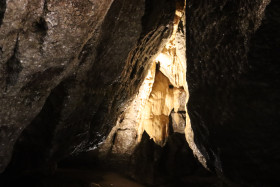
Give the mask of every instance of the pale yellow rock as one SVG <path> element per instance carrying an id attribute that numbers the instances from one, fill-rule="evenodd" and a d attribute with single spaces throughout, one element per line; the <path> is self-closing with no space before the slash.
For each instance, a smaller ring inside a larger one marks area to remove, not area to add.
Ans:
<path id="1" fill-rule="evenodd" d="M 141 126 L 139 128 L 139 122 L 143 113 L 145 107 L 148 100 L 153 87 L 155 76 L 156 68 L 156 64 L 157 63 L 153 62 L 137 94 L 134 98 L 129 104 L 125 110 L 122 115 L 120 115 L 115 126 L 113 128 L 104 142 L 101 146 L 99 150 L 101 154 L 106 154 L 110 150 L 116 154 L 131 154 L 136 146 L 137 142 L 141 142 L 142 133 L 141 138 L 138 132 L 143 131 Z M 114 137 L 118 137 L 127 142 L 118 142 L 119 145 L 115 145 Z M 122 130 L 127 128 L 131 133 L 124 133 L 118 134 L 118 130 Z M 121 134 L 126 134 L 126 137 L 121 137 Z M 134 129 L 138 133 L 134 136 Z M 129 137 L 128 135 L 132 136 L 134 137 Z"/>
<path id="2" fill-rule="evenodd" d="M 152 139 L 158 144 L 163 146 L 168 136 L 169 130 L 169 116 L 173 108 L 174 102 L 174 95 L 173 93 L 175 88 L 169 88 L 170 82 L 166 76 L 159 71 L 156 72 L 155 81 L 150 96 L 142 113 L 142 118 L 140 124 L 141 130 L 143 131 L 139 132 L 141 137 L 144 129 Z"/>

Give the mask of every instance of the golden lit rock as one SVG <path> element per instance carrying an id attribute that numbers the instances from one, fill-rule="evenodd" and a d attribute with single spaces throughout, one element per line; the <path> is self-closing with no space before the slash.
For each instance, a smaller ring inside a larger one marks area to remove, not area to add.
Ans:
<path id="1" fill-rule="evenodd" d="M 142 136 L 143 130 L 145 130 L 154 141 L 158 144 L 163 146 L 164 145 L 169 133 L 169 116 L 171 111 L 174 107 L 174 92 L 173 94 L 175 88 L 168 86 L 171 85 L 169 80 L 164 74 L 157 70 L 154 84 L 150 96 L 142 113 L 139 130 L 140 130 L 138 138 Z"/>
<path id="2" fill-rule="evenodd" d="M 119 154 L 131 154 L 137 144 L 137 136 L 140 143 L 141 137 L 139 139 L 139 122 L 145 107 L 148 100 L 154 84 L 156 67 L 155 61 L 151 66 L 138 92 L 138 93 L 130 104 L 125 110 L 122 115 L 120 115 L 116 125 L 111 131 L 107 138 L 101 147 L 100 152 L 106 154 L 112 148 L 112 153 Z"/>

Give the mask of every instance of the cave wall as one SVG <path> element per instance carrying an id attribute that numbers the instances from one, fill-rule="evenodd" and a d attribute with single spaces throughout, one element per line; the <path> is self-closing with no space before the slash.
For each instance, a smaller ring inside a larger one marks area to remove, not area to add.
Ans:
<path id="1" fill-rule="evenodd" d="M 169 117 L 174 123 L 175 131 L 179 131 L 184 134 L 184 130 L 186 125 L 190 126 L 186 109 L 186 105 L 189 96 L 188 91 L 188 87 L 186 81 L 186 67 L 185 22 L 185 0 L 176 1 L 176 7 L 174 19 L 172 23 L 173 30 L 164 47 L 151 62 L 147 73 L 137 93 L 126 106 L 124 111 L 119 116 L 117 122 L 104 142 L 101 146 L 100 150 L 101 154 L 113 153 L 119 156 L 125 156 L 130 157 L 133 153 L 135 148 L 141 141 L 143 133 L 147 132 L 154 142 L 161 146 L 164 146 L 168 138 L 170 130 Z"/>
<path id="2" fill-rule="evenodd" d="M 104 1 L 56 0 L 1 0 L 0 5 L 0 107 L 0 172 L 12 172 L 30 169 L 44 169 L 49 173 L 54 170 L 58 161 L 68 156 L 95 149 L 105 140 L 137 93 L 150 68 L 176 29 L 173 28 L 176 17 L 176 2 L 169 0 L 108 0 Z M 235 0 L 222 0 L 204 1 L 188 0 L 186 10 L 187 79 L 190 95 L 188 109 L 191 125 L 187 130 L 190 134 L 186 137 L 192 150 L 204 165 L 232 185 L 273 185 L 279 183 L 277 176 L 279 157 L 279 83 L 279 2 L 275 0 Z M 148 183 L 154 183 L 154 176 L 161 178 L 177 175 L 191 175 L 197 166 L 182 135 L 169 135 L 163 148 L 154 144 L 144 132 L 143 139 L 126 161 L 116 158 L 112 163 L 119 159 L 120 163 L 129 163 L 128 174 L 138 180 L 146 179 Z M 168 122 L 177 123 L 182 119 L 188 119 L 185 112 L 178 120 L 172 110 Z M 111 136 L 117 142 L 122 142 L 124 136 Z M 113 144 L 112 152 L 123 149 Z M 128 129 L 131 137 L 136 136 L 132 130 Z M 121 135 L 127 131 L 119 131 Z M 184 54 L 177 54 L 184 58 Z"/>
<path id="3" fill-rule="evenodd" d="M 277 175 L 279 168 L 279 96 L 279 74 L 280 70 L 279 63 L 279 36 L 280 30 L 279 15 L 280 9 L 278 0 L 266 1 L 220 1 L 187 1 L 187 43 L 188 71 L 187 78 L 189 86 L 190 96 L 188 106 L 191 122 L 195 137 L 195 142 L 207 161 L 207 166 L 232 184 L 255 186 L 280 184 Z"/>
<path id="4" fill-rule="evenodd" d="M 175 12 L 175 2 L 166 0 L 162 1 L 155 0 L 147 1 L 127 1 L 121 0 L 109 1 L 81 1 L 77 0 L 69 1 L 43 0 L 34 2 L 29 0 L 4 1 L 6 6 L 1 7 L 1 18 L 3 17 L 0 32 L 1 78 L 0 143 L 0 172 L 4 171 L 14 153 L 12 161 L 9 167 L 11 171 L 32 168 L 45 168 L 52 171 L 57 161 L 66 156 L 93 148 L 105 138 L 115 123 L 118 114 L 122 111 L 125 104 L 137 91 L 149 67 L 149 62 L 164 45 L 166 40 L 172 33 L 172 23 Z"/>

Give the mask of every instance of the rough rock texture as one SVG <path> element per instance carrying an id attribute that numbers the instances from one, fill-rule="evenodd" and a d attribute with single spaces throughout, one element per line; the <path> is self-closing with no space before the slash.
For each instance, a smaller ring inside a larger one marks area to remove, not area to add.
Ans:
<path id="1" fill-rule="evenodd" d="M 9 162 L 15 145 L 13 161 L 9 167 L 19 170 L 34 167 L 54 167 L 56 161 L 67 155 L 95 147 L 109 133 L 126 102 L 138 89 L 148 68 L 149 62 L 163 46 L 165 41 L 172 33 L 172 23 L 175 12 L 175 3 L 171 1 L 161 1 L 157 0 L 149 1 L 131 1 L 117 0 L 113 1 L 47 0 L 43 1 L 19 0 L 5 1 L 7 7 L 1 6 L 1 18 L 3 17 L 0 32 L 1 77 L 0 82 L 1 89 L 0 132 L 0 173 L 4 170 Z"/>
<path id="2" fill-rule="evenodd" d="M 279 122 L 279 107 L 280 101 L 279 77 L 280 68 L 279 63 L 280 3 L 276 0 L 268 1 L 264 0 L 250 1 L 233 1 L 227 0 L 221 1 L 217 0 L 212 2 L 194 1 L 187 1 L 187 42 L 188 72 L 187 77 L 190 93 L 188 108 L 197 146 L 205 157 L 209 168 L 230 181 L 239 185 L 260 186 L 266 186 L 279 185 L 280 181 L 278 175 L 280 167 L 279 146 L 280 141 L 279 136 L 280 129 Z"/>
<path id="3" fill-rule="evenodd" d="M 199 185 L 195 184 L 195 177 L 193 179 L 192 176 L 198 177 L 198 180 L 203 181 L 203 177 L 207 177 L 211 176 L 193 155 L 193 151 L 189 147 L 183 134 L 175 133 L 170 133 L 168 138 L 164 147 L 158 145 L 151 140 L 148 134 L 144 133 L 141 142 L 137 147 L 135 151 L 130 160 L 129 168 L 127 170 L 128 175 L 137 180 L 140 181 L 148 186 L 152 184 L 160 186 L 168 181 L 172 185 L 165 185 L 168 186 L 215 186 L 220 182 L 217 180 L 208 182 L 204 181 Z"/>
<path id="4" fill-rule="evenodd" d="M 91 157 L 86 157 L 87 161 L 100 159 L 108 165 L 119 166 L 124 169 L 126 174 L 146 184 L 164 183 L 168 180 L 174 181 L 175 173 L 178 178 L 192 174 L 197 170 L 203 169 L 194 158 L 192 152 L 188 147 L 183 134 L 172 134 L 173 131 L 183 133 L 187 122 L 190 127 L 188 116 L 186 112 L 186 103 L 189 97 L 186 83 L 185 22 L 184 11 L 186 2 L 182 0 L 173 1 L 167 0 L 128 1 L 120 0 L 102 2 L 90 1 L 45 1 L 35 3 L 27 1 L 7 1 L 7 7 L 1 30 L 1 45 L 4 50 L 1 57 L 3 66 L 2 71 L 4 76 L 1 83 L 3 90 L 1 113 L 1 134 L 1 158 L 0 162 L 2 171 L 6 168 L 4 176 L 21 176 L 26 172 L 41 172 L 45 174 L 54 173 L 58 162 L 69 155 L 74 156 L 78 153 L 93 150 L 88 154 L 93 154 L 100 145 L 108 145 L 104 154 L 99 153 Z M 147 106 L 155 117 L 151 118 L 154 123 L 143 123 L 137 126 L 141 119 L 150 116 L 142 116 L 145 104 L 141 104 L 143 100 L 151 102 Z M 12 31 L 16 32 L 16 39 L 13 45 L 9 43 Z M 17 30 L 13 28 L 10 20 L 19 21 Z M 162 148 L 152 142 L 144 130 L 161 146 L 166 145 Z M 40 10 L 33 20 L 27 17 Z M 13 49 L 9 58 L 6 48 Z M 140 163 L 145 163 L 142 169 L 138 170 Z M 17 9 L 23 12 L 15 17 Z M 106 139 L 107 144 L 101 143 Z M 143 91 L 144 97 L 140 96 Z M 164 118 L 165 124 L 161 123 Z M 178 179 L 178 183 L 183 182 Z"/>
<path id="5" fill-rule="evenodd" d="M 124 170 L 127 175 L 146 184 L 161 184 L 168 180 L 176 180 L 176 186 L 186 185 L 182 178 L 204 172 L 193 157 L 193 152 L 202 164 L 221 177 L 230 185 L 249 186 L 272 186 L 280 183 L 277 176 L 279 169 L 279 102 L 279 60 L 280 6 L 278 0 L 247 0 L 216 0 L 210 1 L 188 0 L 185 12 L 183 0 L 37 0 L 0 0 L 0 173 L 5 172 L 2 176 L 13 176 L 16 172 L 28 171 L 50 173 L 56 170 L 57 162 L 66 157 L 90 150 L 87 160 L 95 159 L 105 166 L 117 166 L 118 170 Z M 142 111 L 146 108 L 148 114 L 161 114 L 161 118 L 148 115 L 142 119 L 153 121 L 148 123 L 141 123 Z M 187 48 L 188 67 L 186 67 L 185 44 Z M 188 109 L 185 105 L 189 98 Z M 183 18 L 186 12 L 186 23 Z"/>
<path id="6" fill-rule="evenodd" d="M 89 41 L 97 36 L 93 34 L 98 30 L 111 3 L 110 1 L 95 2 L 65 1 L 34 1 L 21 0 L 19 1 L 7 1 L 5 13 L 0 32 L 1 58 L 1 111 L 1 132 L 0 171 L 3 171 L 10 159 L 14 144 L 23 130 L 31 123 L 37 123 L 33 120 L 41 110 L 47 98 L 55 97 L 55 90 L 60 89 L 66 81 L 69 76 L 76 76 L 75 71 L 81 61 L 79 57 L 82 53 L 85 46 Z M 65 89 L 65 93 L 57 93 L 61 95 L 61 105 L 66 105 L 67 99 L 70 96 Z M 58 111 L 46 111 L 50 113 L 60 113 L 63 107 L 59 107 Z M 52 131 L 55 124 L 45 122 Z M 59 123 L 59 119 L 48 119 L 55 120 Z M 39 141 L 34 138 L 34 142 Z M 35 126 L 41 123 L 39 121 Z M 53 89 L 53 94 L 50 94 Z"/>
<path id="7" fill-rule="evenodd" d="M 145 107 L 144 107 L 141 121 L 143 130 L 145 130 L 154 141 L 159 145 L 163 146 L 168 137 L 169 131 L 169 116 L 171 112 L 174 108 L 174 102 L 175 104 L 177 99 L 174 93 L 180 90 L 178 88 L 174 88 L 167 77 L 159 71 L 156 73 L 155 80 L 152 91 L 148 100 Z"/>
<path id="8" fill-rule="evenodd" d="M 106 154 L 112 154 L 116 156 L 118 161 L 122 156 L 124 161 L 128 159 L 134 154 L 135 149 L 141 141 L 143 133 L 146 132 L 155 143 L 163 147 L 168 139 L 168 138 L 171 131 L 185 133 L 184 129 L 187 125 L 186 136 L 188 141 L 195 150 L 194 153 L 199 153 L 193 142 L 193 135 L 191 129 L 189 132 L 190 122 L 186 109 L 186 104 L 189 98 L 188 87 L 186 81 L 186 55 L 185 8 L 185 1 L 179 0 L 176 3 L 176 7 L 174 19 L 172 23 L 173 29 L 172 35 L 168 38 L 164 47 L 153 61 L 150 62 L 150 67 L 137 93 L 127 105 L 124 110 L 119 116 L 115 126 L 114 126 L 106 139 L 99 149 L 101 157 L 106 157 Z M 181 129 L 178 128 L 180 122 Z M 180 115 L 180 113 L 184 113 L 184 115 Z"/>

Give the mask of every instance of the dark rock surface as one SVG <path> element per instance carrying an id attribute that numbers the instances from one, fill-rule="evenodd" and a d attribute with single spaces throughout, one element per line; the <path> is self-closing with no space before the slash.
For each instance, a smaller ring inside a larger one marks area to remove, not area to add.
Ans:
<path id="1" fill-rule="evenodd" d="M 278 175 L 280 168 L 279 162 L 280 140 L 279 131 L 280 133 L 279 119 L 280 89 L 279 85 L 280 77 L 279 54 L 280 46 L 280 1 L 272 0 L 265 10 L 265 16 L 263 20 L 261 11 L 266 5 L 267 1 L 214 1 L 202 3 L 202 1 L 188 1 L 187 12 L 187 33 L 188 79 L 190 94 L 188 107 L 197 145 L 207 159 L 208 167 L 218 174 L 239 185 L 260 186 L 278 186 L 280 182 Z"/>
<path id="2" fill-rule="evenodd" d="M 168 139 L 167 144 L 163 147 L 159 146 L 152 141 L 147 134 L 144 134 L 143 138 L 140 144 L 132 156 L 128 175 L 137 180 L 138 181 L 145 181 L 144 184 L 150 184 L 159 185 L 168 182 L 176 186 L 185 186 L 185 177 L 190 177 L 195 176 L 203 178 L 209 178 L 213 177 L 208 171 L 204 169 L 200 163 L 194 157 L 191 149 L 189 148 L 187 143 L 183 134 L 176 133 L 172 133 Z M 222 181 L 220 181 L 214 177 L 215 181 L 212 181 L 207 185 L 213 185 Z M 204 185 L 208 184 L 205 181 Z M 141 167 L 144 165 L 146 167 Z"/>
<path id="3" fill-rule="evenodd" d="M 159 146 L 151 139 L 147 133 L 144 133 L 142 140 L 130 157 L 119 155 L 112 153 L 108 154 L 106 158 L 98 156 L 98 150 L 96 150 L 69 157 L 59 164 L 59 168 L 70 168 L 89 169 L 95 171 L 102 171 L 102 170 L 119 173 L 123 176 L 127 177 L 145 186 L 160 186 L 164 187 L 183 186 L 222 186 L 226 185 L 222 180 L 205 169 L 193 155 L 192 151 L 188 146 L 184 134 L 176 133 L 171 133 L 164 147 Z"/>
<path id="4" fill-rule="evenodd" d="M 22 170 L 33 166 L 40 167 L 55 165 L 56 161 L 67 155 L 83 151 L 95 146 L 106 137 L 112 127 L 121 108 L 132 95 L 136 93 L 148 66 L 149 62 L 164 44 L 165 40 L 172 32 L 172 22 L 174 17 L 175 5 L 174 1 L 129 1 L 119 0 L 111 1 L 49 0 L 33 1 L 25 0 L 15 1 L 5 1 L 7 6 L 1 6 L 1 19 L 5 8 L 5 12 L 0 32 L 1 77 L 0 124 L 0 172 L 3 172 L 10 160 L 15 145 L 13 160 L 10 166 L 11 170 Z"/>
<path id="5" fill-rule="evenodd" d="M 225 184 L 209 174 L 195 159 L 182 134 L 173 133 L 163 148 L 157 145 L 145 134 L 133 154 L 128 158 L 109 157 L 100 159 L 95 152 L 76 154 L 93 149 L 103 141 L 116 123 L 117 118 L 124 110 L 126 104 L 137 92 L 151 61 L 162 48 L 171 34 L 175 10 L 175 0 L 39 0 L 0 0 L 0 173 L 4 172 L 3 177 L 16 175 L 31 171 L 31 182 L 34 173 L 53 174 L 58 162 L 67 157 L 69 158 L 57 166 L 61 167 L 75 161 L 87 164 L 92 161 L 91 168 L 104 163 L 104 167 L 113 168 L 144 184 L 163 184 L 171 181 L 170 186 L 224 186 Z M 280 52 L 280 1 L 276 0 L 253 0 L 216 0 L 210 1 L 188 0 L 186 9 L 187 53 L 187 78 L 190 94 L 188 110 L 194 132 L 195 142 L 207 161 L 208 168 L 226 181 L 228 185 L 247 186 L 276 186 L 280 184 L 278 176 L 280 168 L 280 128 L 279 124 L 280 84 L 279 66 Z M 182 132 L 183 121 L 174 125 L 174 131 Z M 41 185 L 53 186 L 61 184 L 47 180 Z M 78 187 L 89 184 L 79 183 L 81 179 L 74 179 Z M 121 137 L 116 141 L 123 141 Z M 67 177 L 72 178 L 75 173 Z"/>

